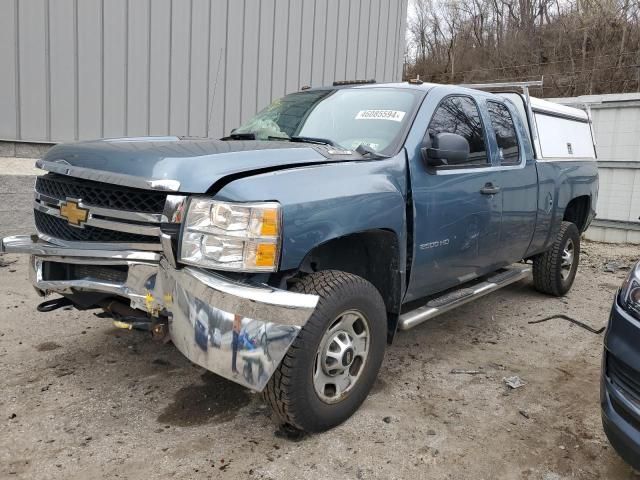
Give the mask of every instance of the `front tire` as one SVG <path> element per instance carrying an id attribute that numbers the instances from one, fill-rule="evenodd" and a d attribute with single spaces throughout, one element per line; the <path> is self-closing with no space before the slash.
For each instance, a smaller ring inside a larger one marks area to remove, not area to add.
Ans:
<path id="1" fill-rule="evenodd" d="M 281 422 L 307 432 L 322 432 L 338 425 L 350 417 L 359 407 L 367 396 L 375 381 L 383 359 L 386 340 L 386 310 L 381 295 L 373 285 L 364 279 L 355 275 L 339 271 L 328 270 L 308 275 L 295 284 L 291 290 L 296 292 L 319 295 L 320 299 L 314 312 L 300 332 L 263 392 L 263 397 Z"/>
<path id="2" fill-rule="evenodd" d="M 550 249 L 534 258 L 533 265 L 533 278 L 535 288 L 541 292 L 556 296 L 563 296 L 570 290 L 576 276 L 580 253 L 580 232 L 574 223 L 563 221 L 555 240 Z"/>

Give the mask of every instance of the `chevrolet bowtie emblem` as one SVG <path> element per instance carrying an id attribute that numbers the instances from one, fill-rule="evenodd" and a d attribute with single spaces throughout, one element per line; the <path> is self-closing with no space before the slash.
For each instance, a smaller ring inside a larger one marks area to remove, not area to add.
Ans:
<path id="1" fill-rule="evenodd" d="M 69 224 L 80 227 L 86 222 L 88 218 L 89 210 L 85 208 L 79 207 L 79 201 L 67 199 L 60 207 L 60 216 L 68 221 Z"/>

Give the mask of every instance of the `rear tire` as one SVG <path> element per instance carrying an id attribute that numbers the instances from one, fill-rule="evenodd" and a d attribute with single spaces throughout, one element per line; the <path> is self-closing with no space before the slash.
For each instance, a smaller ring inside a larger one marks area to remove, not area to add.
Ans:
<path id="1" fill-rule="evenodd" d="M 533 278 L 535 288 L 541 292 L 556 296 L 564 296 L 570 289 L 574 281 L 579 263 L 580 249 L 580 232 L 574 223 L 563 221 L 553 244 L 549 250 L 533 258 Z"/>
<path id="2" fill-rule="evenodd" d="M 300 332 L 263 392 L 263 397 L 280 422 L 308 432 L 322 432 L 338 425 L 350 417 L 359 407 L 366 398 L 376 379 L 384 354 L 387 326 L 385 305 L 379 292 L 372 284 L 360 277 L 345 272 L 328 270 L 308 275 L 294 285 L 292 291 L 320 296 L 315 310 Z"/>

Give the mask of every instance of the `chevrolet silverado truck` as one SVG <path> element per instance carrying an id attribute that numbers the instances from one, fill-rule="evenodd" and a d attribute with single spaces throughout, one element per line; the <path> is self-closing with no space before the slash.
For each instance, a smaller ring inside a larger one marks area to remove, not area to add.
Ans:
<path id="1" fill-rule="evenodd" d="M 528 84 L 501 86 L 496 94 L 485 89 L 411 82 L 390 84 L 356 81 L 320 88 L 306 88 L 279 99 L 221 140 L 168 137 L 121 138 L 56 145 L 36 165 L 47 173 L 36 178 L 34 208 L 36 234 L 2 238 L 2 252 L 30 254 L 29 275 L 39 295 L 58 294 L 37 307 L 44 312 L 70 305 L 80 310 L 95 309 L 118 326 L 148 330 L 154 338 L 170 342 L 193 363 L 261 393 L 281 423 L 314 433 L 339 425 L 357 410 L 374 384 L 386 348 L 398 330 L 404 330 L 532 274 L 536 290 L 560 297 L 572 287 L 579 259 L 581 234 L 594 218 L 598 177 L 589 113 L 529 97 Z"/>

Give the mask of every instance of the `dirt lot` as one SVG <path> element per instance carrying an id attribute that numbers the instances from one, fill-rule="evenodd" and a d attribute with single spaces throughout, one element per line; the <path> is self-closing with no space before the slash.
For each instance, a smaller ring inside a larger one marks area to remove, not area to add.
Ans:
<path id="1" fill-rule="evenodd" d="M 527 322 L 561 312 L 599 328 L 605 325 L 611 300 L 627 271 L 606 272 L 603 264 L 614 259 L 623 267 L 639 256 L 638 247 L 585 244 L 583 259 L 574 288 L 565 299 L 549 298 L 534 292 L 526 280 L 406 333 L 400 333 L 388 352 L 375 390 L 355 416 L 331 432 L 292 440 L 279 434 L 259 396 L 191 365 L 173 347 L 152 343 L 144 333 L 120 331 L 88 312 L 61 311 L 39 315 L 34 309 L 39 300 L 27 282 L 25 258 L 6 255 L 0 260 L 11 263 L 0 270 L 0 478 L 147 478 L 365 479 L 369 478 L 532 479 L 638 479 L 611 449 L 601 429 L 598 396 L 602 338 L 560 318 L 536 325 Z M 508 391 L 502 377 L 519 375 L 527 385 Z M 475 371 L 471 373 L 450 373 L 455 369 Z"/>

